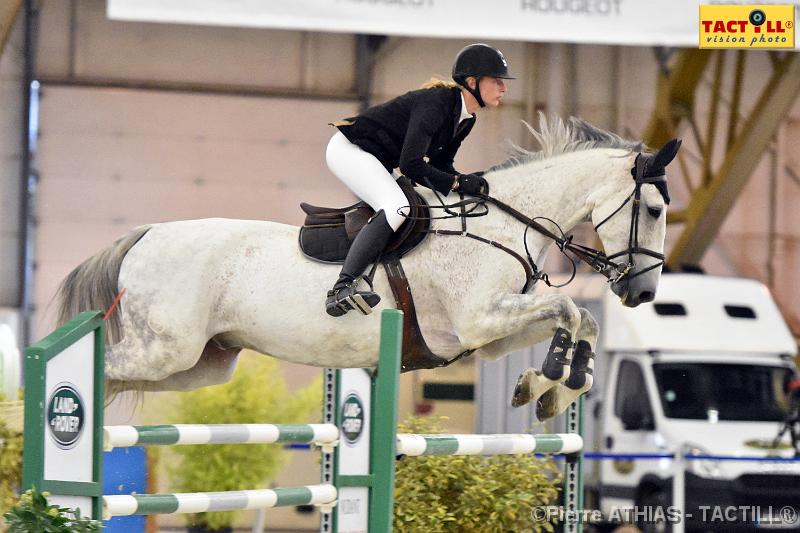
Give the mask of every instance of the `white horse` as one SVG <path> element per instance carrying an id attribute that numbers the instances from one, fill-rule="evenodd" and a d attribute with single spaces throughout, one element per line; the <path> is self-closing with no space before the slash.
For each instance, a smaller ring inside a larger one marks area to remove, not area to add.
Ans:
<path id="1" fill-rule="evenodd" d="M 332 318 L 326 314 L 323 295 L 340 268 L 310 261 L 298 250 L 298 227 L 266 221 L 204 219 L 161 223 L 139 227 L 77 267 L 61 284 L 60 316 L 62 321 L 86 309 L 108 309 L 118 292 L 125 289 L 119 308 L 110 319 L 105 371 L 110 390 L 188 390 L 229 380 L 242 347 L 288 361 L 322 367 L 371 367 L 377 365 L 380 313 Z M 495 359 L 558 335 L 567 340 L 543 372 L 531 369 L 522 374 L 515 395 L 515 405 L 539 398 L 540 419 L 561 412 L 577 395 L 591 388 L 591 347 L 597 343 L 598 322 L 564 294 L 518 293 L 525 279 L 519 262 L 507 253 L 473 239 L 432 235 L 402 261 L 415 298 L 422 333 L 433 351 L 445 357 L 473 348 L 479 356 Z M 653 183 L 636 184 L 631 173 L 642 146 L 573 118 L 569 123 L 541 117 L 540 132 L 528 126 L 543 148 L 539 153 L 516 148 L 512 159 L 485 172 L 492 196 L 530 217 L 547 217 L 566 232 L 583 221 L 604 222 L 597 231 L 607 254 L 628 254 L 630 269 L 610 286 L 626 305 L 635 306 L 654 297 L 661 270 L 666 214 L 666 188 L 661 194 Z M 525 256 L 524 224 L 490 204 L 487 216 L 467 219 L 469 232 L 499 242 Z M 536 264 L 542 264 L 552 239 L 528 230 L 527 245 Z M 383 298 L 376 311 L 393 305 L 388 279 L 380 269 L 373 283 Z M 584 340 L 583 369 L 569 381 L 571 355 Z M 461 229 L 460 219 L 434 221 L 434 229 Z M 671 154 L 658 153 L 661 174 L 677 148 Z M 432 192 L 425 190 L 426 199 L 435 202 Z M 634 226 L 638 243 L 630 242 Z M 628 202 L 636 189 L 638 202 Z M 638 209 L 620 209 L 628 203 Z"/>

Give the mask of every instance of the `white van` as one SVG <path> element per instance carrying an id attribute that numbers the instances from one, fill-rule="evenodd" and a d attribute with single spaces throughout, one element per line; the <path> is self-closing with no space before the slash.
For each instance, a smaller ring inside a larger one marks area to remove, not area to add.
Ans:
<path id="1" fill-rule="evenodd" d="M 687 274 L 667 274 L 661 278 L 655 302 L 632 309 L 623 307 L 615 297 L 606 297 L 602 322 L 604 356 L 607 367 L 598 429 L 601 434 L 599 449 L 603 454 L 670 454 L 682 449 L 691 455 L 754 457 L 777 455 L 791 457 L 794 452 L 787 433 L 782 439 L 783 449 L 770 448 L 785 421 L 789 410 L 787 388 L 795 373 L 793 359 L 798 348 L 767 288 L 754 280 Z M 800 463 L 702 459 L 686 461 L 685 479 L 687 527 L 702 524 L 702 528 L 730 531 L 745 527 L 778 527 L 771 518 L 787 505 L 796 511 L 800 506 Z M 596 483 L 601 511 L 610 514 L 613 506 L 636 505 L 641 507 L 670 505 L 674 467 L 672 459 L 627 459 L 599 460 Z M 658 525 L 642 519 L 643 530 L 660 529 Z"/>
<path id="2" fill-rule="evenodd" d="M 748 457 L 753 460 L 737 461 L 710 459 L 686 461 L 685 474 L 686 529 L 732 531 L 774 528 L 784 525 L 771 516 L 787 507 L 800 515 L 800 462 L 760 462 L 756 457 L 794 455 L 786 433 L 778 450 L 770 448 L 789 412 L 787 385 L 796 376 L 793 360 L 798 348 L 767 288 L 755 280 L 693 274 L 663 274 L 654 301 L 632 309 L 624 307 L 601 284 L 581 279 L 572 289 L 575 302 L 590 309 L 602 325 L 595 363 L 595 387 L 585 398 L 584 440 L 589 458 L 584 461 L 585 482 L 590 491 L 586 508 L 599 508 L 605 516 L 620 517 L 614 509 L 635 506 L 639 509 L 672 506 L 672 479 L 676 469 L 673 459 L 653 457 L 683 451 L 691 455 Z M 527 431 L 536 422 L 527 410 L 508 408 L 506 398 L 497 399 L 498 391 L 510 390 L 519 371 L 531 365 L 539 367 L 547 349 L 543 344 L 503 361 L 481 363 L 476 397 L 479 432 Z M 669 531 L 670 525 L 650 520 L 645 512 L 633 516 L 644 531 Z M 543 430 L 560 430 L 559 423 Z M 800 520 L 792 527 L 800 530 Z"/>

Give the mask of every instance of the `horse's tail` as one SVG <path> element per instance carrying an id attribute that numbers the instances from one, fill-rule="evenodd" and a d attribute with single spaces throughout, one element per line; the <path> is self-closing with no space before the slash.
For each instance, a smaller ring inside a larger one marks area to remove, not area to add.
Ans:
<path id="1" fill-rule="evenodd" d="M 91 310 L 107 310 L 112 304 L 118 293 L 118 279 L 121 265 L 126 255 L 133 246 L 152 228 L 149 224 L 134 229 L 110 246 L 86 260 L 67 275 L 60 285 L 58 292 L 58 319 L 59 325 L 66 322 L 82 311 Z M 120 339 L 120 326 L 119 313 L 112 313 L 107 325 L 107 338 L 109 343 L 117 343 Z"/>

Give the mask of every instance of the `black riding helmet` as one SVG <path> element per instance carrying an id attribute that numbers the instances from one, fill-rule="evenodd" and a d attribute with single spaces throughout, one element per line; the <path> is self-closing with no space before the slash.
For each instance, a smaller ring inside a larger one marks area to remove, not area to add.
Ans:
<path id="1" fill-rule="evenodd" d="M 486 76 L 505 79 L 516 79 L 509 74 L 506 59 L 498 49 L 482 43 L 476 43 L 465 47 L 458 53 L 453 66 L 452 79 L 465 88 L 474 96 L 481 107 L 486 107 L 480 94 L 479 85 L 481 77 Z M 475 89 L 470 88 L 466 82 L 466 78 L 471 76 L 475 77 L 477 81 Z"/>

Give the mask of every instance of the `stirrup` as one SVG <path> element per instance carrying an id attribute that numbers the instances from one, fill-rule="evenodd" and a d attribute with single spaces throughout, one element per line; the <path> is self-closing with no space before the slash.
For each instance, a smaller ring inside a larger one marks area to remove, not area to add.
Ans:
<path id="1" fill-rule="evenodd" d="M 370 314 L 372 310 L 380 301 L 380 296 L 372 291 L 359 291 L 355 288 L 359 280 L 355 280 L 338 289 L 329 290 L 327 294 L 326 305 L 326 312 L 330 315 L 336 317 L 342 316 L 351 310 L 356 309 L 364 315 Z"/>

